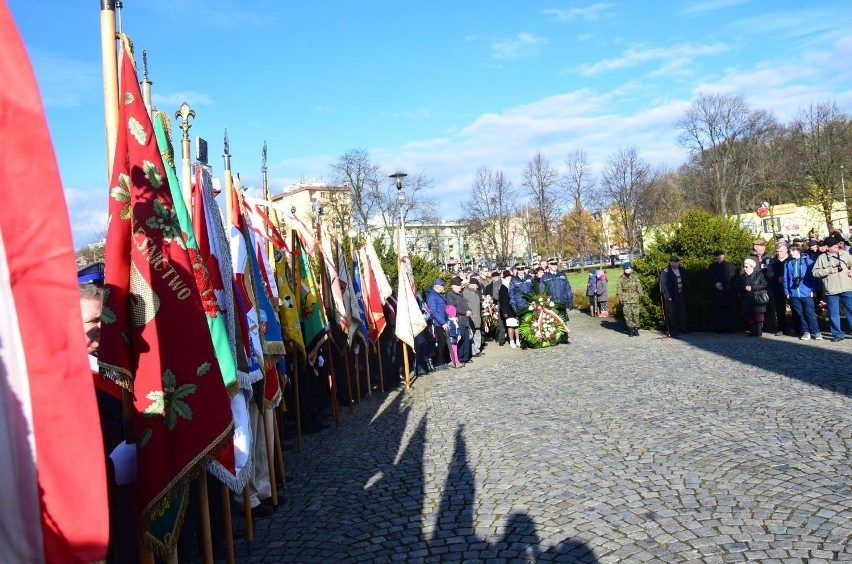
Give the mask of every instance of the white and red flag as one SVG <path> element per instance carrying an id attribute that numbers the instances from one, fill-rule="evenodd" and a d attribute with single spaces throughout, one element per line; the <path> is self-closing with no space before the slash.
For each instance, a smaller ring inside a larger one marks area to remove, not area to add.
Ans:
<path id="1" fill-rule="evenodd" d="M 80 297 L 66 205 L 38 90 L 25 50 L 6 4 L 0 1 L 0 74 L 15 87 L 0 89 L 0 139 L 4 140 L 0 157 L 0 184 L 3 188 L 3 204 L 0 208 L 0 462 L 0 560 L 11 562 L 83 563 L 106 560 L 109 531 L 105 460 L 94 387 L 89 368 L 80 309 Z"/>

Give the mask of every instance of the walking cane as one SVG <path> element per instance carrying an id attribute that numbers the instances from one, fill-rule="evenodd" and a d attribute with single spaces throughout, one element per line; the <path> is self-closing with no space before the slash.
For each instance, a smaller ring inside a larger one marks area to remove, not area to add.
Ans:
<path id="1" fill-rule="evenodd" d="M 662 283 L 661 274 L 659 267 L 655 268 L 658 279 L 658 286 L 660 294 L 661 302 L 661 308 L 664 319 L 666 326 L 666 333 L 661 339 L 665 341 L 670 340 L 670 330 L 668 317 L 666 309 L 665 298 L 663 291 Z"/>

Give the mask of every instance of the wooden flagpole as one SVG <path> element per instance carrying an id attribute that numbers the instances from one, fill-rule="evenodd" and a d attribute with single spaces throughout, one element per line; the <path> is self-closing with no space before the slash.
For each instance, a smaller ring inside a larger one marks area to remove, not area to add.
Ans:
<path id="1" fill-rule="evenodd" d="M 225 129 L 224 136 L 224 150 L 223 154 L 224 162 L 224 169 L 226 212 L 226 229 L 229 230 L 233 220 L 232 204 L 233 198 L 233 179 L 231 175 L 231 167 L 227 129 Z M 244 513 L 246 524 L 246 533 L 247 550 L 250 555 L 252 553 L 251 542 L 253 539 L 253 524 L 251 510 L 249 485 L 247 483 L 243 490 Z M 233 285 L 233 280 L 229 282 Z"/>
<path id="2" fill-rule="evenodd" d="M 111 183 L 118 129 L 119 113 L 118 74 L 116 20 L 116 0 L 100 0 L 100 11 L 101 42 L 106 144 L 108 181 Z M 133 426 L 133 396 L 127 389 L 122 388 L 122 399 L 125 442 L 134 446 L 136 442 Z M 141 536 L 137 536 L 137 548 L 141 564 L 155 564 L 153 550 L 142 542 Z M 138 512 L 134 507 L 134 517 L 138 517 Z"/>
<path id="3" fill-rule="evenodd" d="M 333 334 L 330 334 L 328 359 L 329 365 L 329 386 L 331 406 L 336 426 L 339 429 L 339 412 L 334 381 L 335 372 L 332 358 L 331 347 L 334 347 Z M 322 294 L 324 307 L 329 304 L 329 292 L 330 290 L 323 261 L 323 251 L 321 243 L 318 250 L 319 255 L 321 292 Z M 322 227 L 321 216 L 322 210 L 320 206 L 317 206 L 316 221 L 317 237 L 320 242 L 322 241 Z"/>
<path id="4" fill-rule="evenodd" d="M 360 351 L 352 350 L 355 358 L 355 374 L 356 392 L 359 403 L 362 398 L 361 388 L 360 367 Z M 352 270 L 350 278 L 350 292 L 352 292 L 354 288 L 355 273 L 354 266 L 355 262 L 354 261 L 355 254 L 351 230 L 349 234 L 350 256 L 352 266 Z M 369 381 L 369 365 L 367 368 L 367 376 Z M 360 331 L 356 331 L 356 334 L 360 335 Z M 362 285 L 359 280 L 359 285 Z M 356 314 L 359 312 L 353 312 Z"/>
<path id="5" fill-rule="evenodd" d="M 111 181 L 118 127 L 118 80 L 115 12 L 116 0 L 100 0 L 100 16 L 102 61 L 105 125 L 108 181 Z"/>
<path id="6" fill-rule="evenodd" d="M 296 254 L 298 248 L 297 239 L 298 235 L 294 226 L 296 207 L 292 206 L 290 211 L 294 219 L 291 223 L 291 249 L 293 253 L 291 259 L 294 287 L 292 288 L 294 295 L 294 299 L 299 309 L 299 315 L 301 316 L 302 307 L 301 300 L 301 276 L 299 260 Z M 297 430 L 297 446 L 300 453 L 302 448 L 302 428 L 299 379 L 299 358 L 297 352 L 297 347 L 293 345 L 294 356 L 293 357 L 293 377 L 296 428 Z"/>
<path id="7" fill-rule="evenodd" d="M 192 172 L 190 142 L 188 132 L 191 127 L 189 120 L 190 117 L 195 118 L 196 114 L 185 101 L 175 113 L 175 119 L 180 118 L 181 122 L 180 126 L 183 132 L 181 143 L 181 150 L 182 160 L 181 173 L 182 193 L 188 210 L 192 210 L 191 195 Z"/>
<path id="8" fill-rule="evenodd" d="M 189 117 L 195 117 L 195 112 L 184 102 L 175 114 L 176 119 L 181 118 L 180 126 L 183 132 L 181 143 L 182 151 L 182 189 L 187 209 L 191 213 L 192 207 L 191 196 L 191 178 L 190 145 L 188 133 L 190 128 Z M 210 521 L 207 478 L 205 469 L 200 473 L 198 481 L 202 540 L 202 546 L 206 564 L 212 564 L 213 560 L 212 537 Z"/>
<path id="9" fill-rule="evenodd" d="M 274 410 L 272 419 L 273 425 L 273 446 L 279 474 L 282 485 L 286 482 L 286 471 L 280 439 L 280 435 L 278 415 L 277 411 L 282 410 L 285 402 L 284 387 L 278 374 L 277 366 L 275 370 L 281 392 L 281 402 L 278 410 Z M 267 167 L 267 145 L 264 140 L 262 151 L 262 186 L 265 199 L 271 208 L 272 203 L 268 186 Z M 266 241 L 267 256 L 270 257 L 272 270 L 275 271 L 274 247 L 270 241 Z M 278 316 L 280 325 L 280 296 L 279 303 L 274 303 L 275 314 Z M 277 505 L 277 487 L 276 494 L 273 499 L 275 507 Z M 274 284 L 276 280 L 272 279 L 269 284 Z M 263 229 L 267 232 L 267 228 L 264 224 Z M 276 276 L 273 271 L 273 278 Z"/>
<path id="10" fill-rule="evenodd" d="M 408 347 L 404 341 L 400 340 L 402 345 L 404 364 L 406 390 L 410 389 L 409 357 L 408 352 Z M 398 253 L 401 248 L 402 229 L 397 229 L 397 247 Z M 398 277 L 401 278 L 401 275 L 403 264 L 400 257 L 397 261 L 398 265 Z M 397 299 L 397 321 L 399 321 L 399 296 Z"/>

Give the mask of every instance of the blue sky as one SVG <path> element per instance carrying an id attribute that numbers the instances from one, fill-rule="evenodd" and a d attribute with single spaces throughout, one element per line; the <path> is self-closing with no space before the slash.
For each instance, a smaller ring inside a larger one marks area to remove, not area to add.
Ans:
<path id="1" fill-rule="evenodd" d="M 517 188 L 523 169 L 538 150 L 559 170 L 570 150 L 585 149 L 595 170 L 615 151 L 634 144 L 648 162 L 674 168 L 685 160 L 673 124 L 700 91 L 742 95 L 753 107 L 770 110 L 785 123 L 811 104 L 833 101 L 852 114 L 852 8 L 847 1 L 751 1 L 743 0 L 592 2 L 480 0 L 419 2 L 349 1 L 124 0 L 123 25 L 138 53 L 147 50 L 156 106 L 172 114 L 185 99 L 198 112 L 190 133 L 208 139 L 214 172 L 221 174 L 222 132 L 228 127 L 233 168 L 249 188 L 260 184 L 260 154 L 264 140 L 269 146 L 269 179 L 274 194 L 298 179 L 328 178 L 329 165 L 350 149 L 365 149 L 388 171 L 424 172 L 433 179 L 432 193 L 446 218 L 458 217 L 478 166 L 501 169 Z M 66 194 L 76 244 L 86 244 L 105 221 L 107 194 L 98 2 L 7 0 L 31 57 L 41 91 Z"/>

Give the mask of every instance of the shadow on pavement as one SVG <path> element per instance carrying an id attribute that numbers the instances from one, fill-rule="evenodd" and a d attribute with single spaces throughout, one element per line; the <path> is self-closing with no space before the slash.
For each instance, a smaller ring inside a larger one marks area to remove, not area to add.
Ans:
<path id="1" fill-rule="evenodd" d="M 427 414 L 423 414 L 416 423 L 411 421 L 410 394 L 400 393 L 391 399 L 379 393 L 361 403 L 355 413 L 342 422 L 339 430 L 330 429 L 311 437 L 294 461 L 288 460 L 288 470 L 295 478 L 283 491 L 284 501 L 270 518 L 257 520 L 251 556 L 246 550 L 244 522 L 237 516 L 235 533 L 237 562 L 247 559 L 262 562 L 325 562 L 416 561 L 424 559 L 549 561 L 595 563 L 597 559 L 592 548 L 583 542 L 568 539 L 553 547 L 541 546 L 534 517 L 517 509 L 503 517 L 502 537 L 487 539 L 475 533 L 476 486 L 474 472 L 469 463 L 463 425 L 456 430 L 452 455 L 446 479 L 440 490 L 427 483 L 427 475 L 442 474 L 439 460 L 425 460 L 427 440 L 441 441 L 427 438 Z M 431 513 L 427 491 L 430 487 L 433 498 L 440 492 L 437 513 Z"/>
<path id="2" fill-rule="evenodd" d="M 852 339 L 847 339 L 843 342 L 833 343 L 827 339 L 823 341 L 800 341 L 796 338 L 785 336 L 774 337 L 764 333 L 763 337 L 757 338 L 735 333 L 722 335 L 705 333 L 692 333 L 678 338 L 690 345 L 737 361 L 745 365 L 751 365 L 790 378 L 837 393 L 848 396 L 852 395 L 852 372 L 848 368 L 852 363 Z"/>

